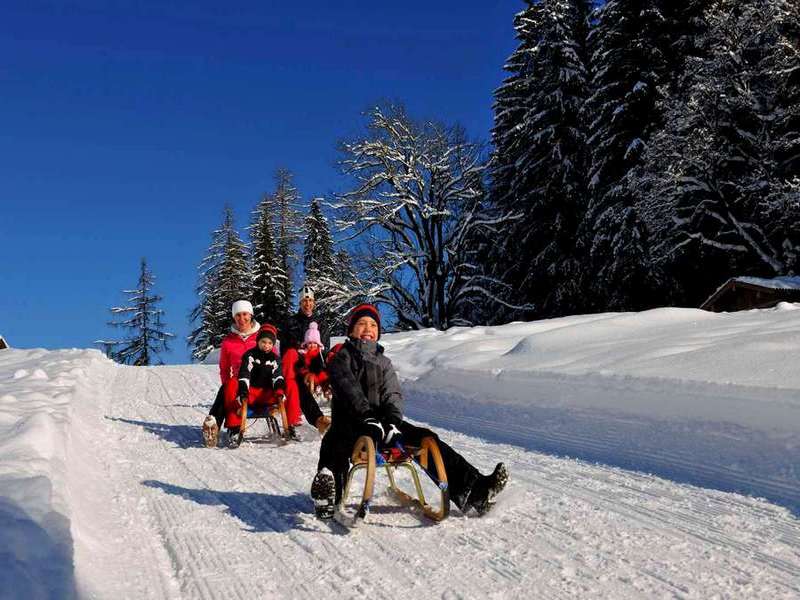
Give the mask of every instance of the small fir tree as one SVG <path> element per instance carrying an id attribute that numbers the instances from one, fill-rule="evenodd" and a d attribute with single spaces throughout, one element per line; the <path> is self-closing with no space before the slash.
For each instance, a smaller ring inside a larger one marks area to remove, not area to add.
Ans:
<path id="1" fill-rule="evenodd" d="M 111 313 L 122 320 L 109 322 L 110 325 L 127 330 L 130 336 L 122 340 L 95 342 L 102 346 L 109 357 L 119 363 L 137 366 L 149 366 L 159 353 L 169 351 L 168 340 L 175 336 L 165 330 L 165 325 L 162 320 L 164 313 L 157 305 L 164 299 L 160 296 L 152 293 L 155 277 L 148 269 L 146 260 L 142 257 L 138 283 L 136 289 L 123 291 L 128 297 L 128 306 L 110 308 Z"/>

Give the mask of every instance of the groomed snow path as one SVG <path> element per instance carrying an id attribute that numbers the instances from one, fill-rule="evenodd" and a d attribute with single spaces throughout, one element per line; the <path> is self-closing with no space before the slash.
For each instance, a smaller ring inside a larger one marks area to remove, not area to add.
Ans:
<path id="1" fill-rule="evenodd" d="M 486 473 L 500 460 L 507 462 L 513 478 L 493 512 L 483 518 L 464 517 L 455 507 L 449 519 L 437 526 L 424 521 L 381 492 L 368 524 L 351 531 L 313 519 L 308 491 L 316 467 L 319 439 L 313 429 L 304 429 L 307 441 L 282 447 L 247 443 L 237 450 L 202 448 L 198 429 L 217 387 L 216 368 L 203 366 L 135 368 L 108 366 L 108 390 L 91 399 L 94 407 L 83 416 L 92 481 L 85 482 L 93 499 L 90 514 L 74 516 L 73 530 L 78 540 L 88 527 L 105 532 L 104 544 L 77 543 L 76 566 L 77 587 L 84 597 L 235 599 L 276 598 L 617 598 L 800 598 L 800 522 L 784 508 L 743 496 L 688 486 L 640 474 L 534 453 L 514 446 L 491 444 L 461 432 L 440 430 L 441 435 Z"/>

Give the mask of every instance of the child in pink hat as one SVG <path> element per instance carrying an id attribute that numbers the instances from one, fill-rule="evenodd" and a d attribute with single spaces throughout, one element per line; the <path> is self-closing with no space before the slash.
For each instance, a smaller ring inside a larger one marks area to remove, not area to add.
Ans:
<path id="1" fill-rule="evenodd" d="M 314 397 L 319 400 L 324 393 L 329 389 L 325 360 L 323 353 L 324 347 L 321 340 L 317 322 L 311 322 L 304 336 L 304 340 L 299 354 L 300 358 L 297 369 L 300 378 Z"/>

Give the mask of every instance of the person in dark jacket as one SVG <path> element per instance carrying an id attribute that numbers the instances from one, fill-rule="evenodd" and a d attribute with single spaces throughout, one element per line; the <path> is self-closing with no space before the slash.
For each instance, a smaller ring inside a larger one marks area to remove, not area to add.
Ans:
<path id="1" fill-rule="evenodd" d="M 437 440 L 446 470 L 451 499 L 462 512 L 466 513 L 472 508 L 481 516 L 491 507 L 492 499 L 505 487 L 509 473 L 504 463 L 498 463 L 491 475 L 483 475 L 462 456 L 430 430 L 413 425 L 403 419 L 403 399 L 396 372 L 378 342 L 380 335 L 380 315 L 376 307 L 363 303 L 351 312 L 348 329 L 348 338 L 328 365 L 328 374 L 333 392 L 331 426 L 321 445 L 317 473 L 312 483 L 311 492 L 317 516 L 324 519 L 333 517 L 335 506 L 341 499 L 350 464 L 349 460 L 355 443 L 359 436 L 368 435 L 374 440 L 377 448 L 394 446 L 397 442 L 405 442 L 416 447 L 424 437 L 431 436 Z M 429 469 L 428 473 L 438 485 L 435 469 Z"/>
<path id="2" fill-rule="evenodd" d="M 299 351 L 304 339 L 304 335 L 309 328 L 312 322 L 316 322 L 320 335 L 320 342 L 325 348 L 329 347 L 329 335 L 324 325 L 320 323 L 314 315 L 315 301 L 314 292 L 307 284 L 300 289 L 300 306 L 298 312 L 290 317 L 282 333 L 281 344 L 283 371 L 286 382 L 286 403 L 287 417 L 291 426 L 297 427 L 301 422 L 301 413 L 306 414 L 302 404 L 308 403 L 308 399 L 303 397 L 295 368 L 300 357 Z M 313 421 L 308 421 L 313 425 Z"/>

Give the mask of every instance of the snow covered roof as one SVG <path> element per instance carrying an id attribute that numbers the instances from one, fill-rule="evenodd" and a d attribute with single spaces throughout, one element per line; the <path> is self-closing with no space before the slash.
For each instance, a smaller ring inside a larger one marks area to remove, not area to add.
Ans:
<path id="1" fill-rule="evenodd" d="M 746 276 L 732 277 L 719 287 L 699 308 L 709 310 L 740 310 L 746 308 L 761 308 L 775 304 L 779 300 L 800 301 L 800 276 L 782 276 L 774 278 L 763 278 Z M 723 298 L 730 292 L 738 293 L 736 288 L 750 290 L 750 294 L 760 303 L 752 304 L 753 299 L 749 300 L 741 299 L 733 304 L 737 306 L 722 307 L 721 304 L 730 305 L 730 300 Z"/>
<path id="2" fill-rule="evenodd" d="M 751 277 L 739 277 L 733 278 L 734 282 L 743 283 L 773 289 L 800 290 L 800 277 L 796 276 L 784 276 L 769 279 L 765 278 Z"/>

